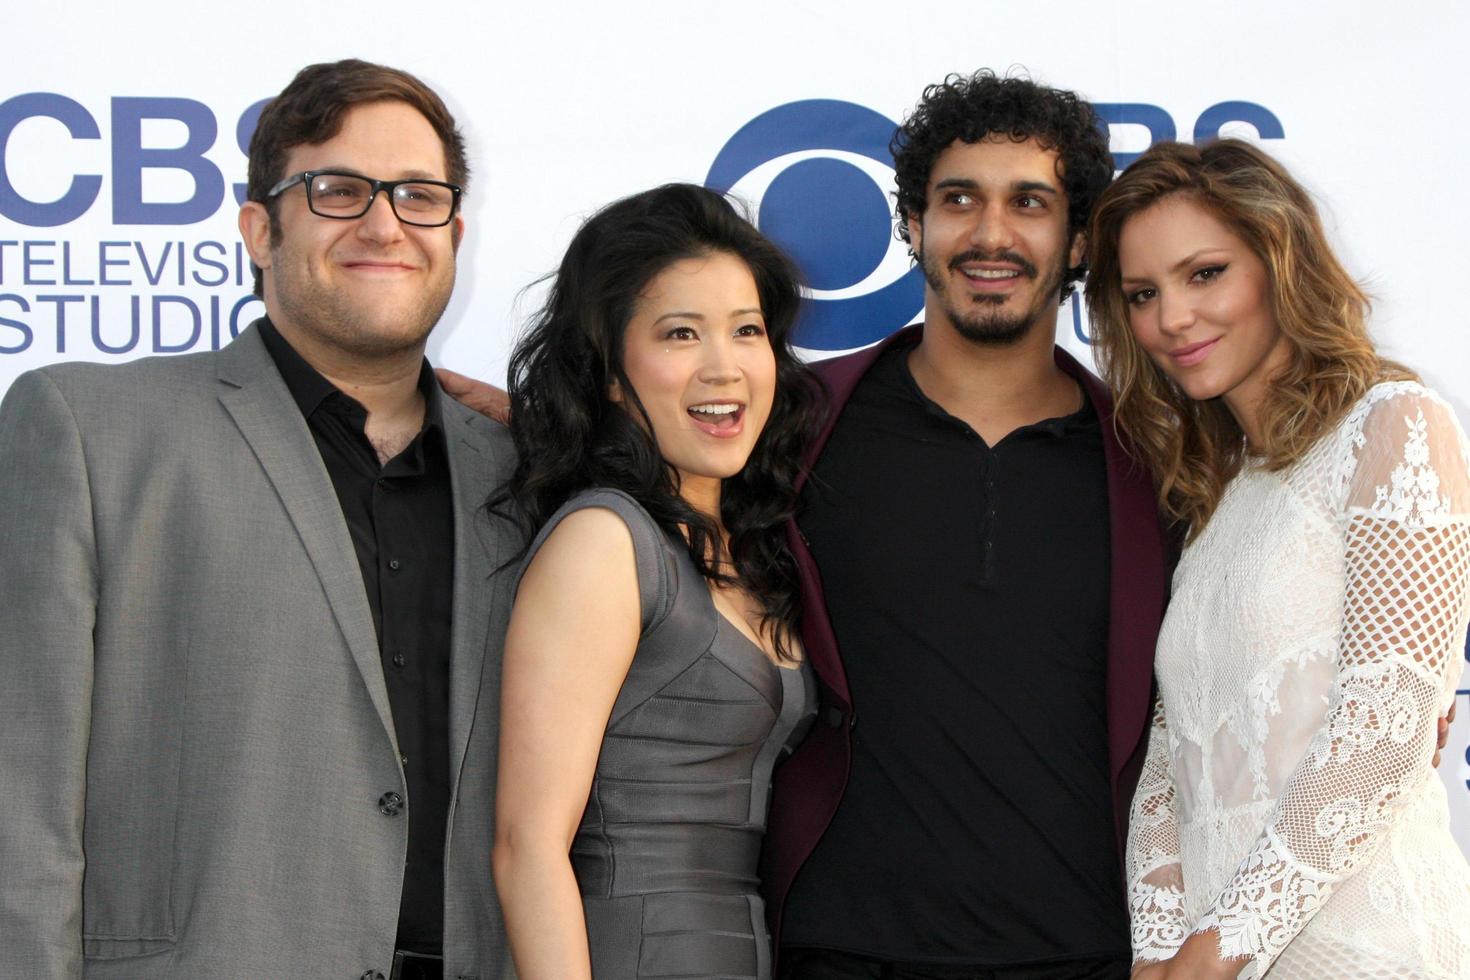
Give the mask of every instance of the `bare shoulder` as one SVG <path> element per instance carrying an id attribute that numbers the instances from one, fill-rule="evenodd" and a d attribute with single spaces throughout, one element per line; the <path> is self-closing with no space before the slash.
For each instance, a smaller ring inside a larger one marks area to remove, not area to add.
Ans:
<path id="1" fill-rule="evenodd" d="M 640 628 L 640 602 L 633 540 L 621 517 L 606 508 L 591 506 L 564 515 L 531 558 L 519 583 L 506 642 L 507 664 L 519 663 L 523 654 L 531 653 L 538 661 L 553 654 L 581 664 L 589 659 L 609 666 L 620 681 L 636 646 Z M 607 650 L 617 650 L 617 656 L 608 657 Z"/>
<path id="2" fill-rule="evenodd" d="M 549 578 L 552 587 L 563 587 L 570 581 L 607 582 L 609 578 L 626 579 L 636 585 L 635 551 L 631 533 L 623 518 L 609 508 L 594 505 L 577 509 L 562 517 L 540 547 L 527 569 L 525 583 L 529 585 L 535 579 Z"/>

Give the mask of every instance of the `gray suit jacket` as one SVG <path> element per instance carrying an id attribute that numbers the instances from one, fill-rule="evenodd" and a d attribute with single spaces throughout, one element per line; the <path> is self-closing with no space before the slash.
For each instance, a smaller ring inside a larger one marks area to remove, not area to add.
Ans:
<path id="1" fill-rule="evenodd" d="M 378 799 L 389 790 L 407 797 L 371 615 L 355 554 L 329 477 L 299 410 L 253 328 L 222 351 L 107 366 L 69 364 L 33 371 L 18 379 L 0 406 L 0 978 L 355 978 L 390 968 L 413 801 L 396 817 L 380 812 Z M 491 873 L 500 654 L 514 570 L 498 568 L 521 546 L 516 528 L 488 514 L 482 503 L 514 463 L 505 429 L 445 399 L 444 412 L 456 513 L 450 721 L 452 791 L 446 859 L 445 976 L 489 980 L 512 974 Z"/>

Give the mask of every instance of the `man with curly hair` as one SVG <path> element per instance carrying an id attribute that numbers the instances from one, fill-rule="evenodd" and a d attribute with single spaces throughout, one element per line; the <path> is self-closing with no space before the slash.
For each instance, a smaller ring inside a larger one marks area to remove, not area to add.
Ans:
<path id="1" fill-rule="evenodd" d="M 1114 171 L 1105 127 L 1076 94 L 983 71 L 930 86 L 894 139 L 898 223 L 926 279 L 924 320 L 868 350 L 821 364 L 835 407 L 812 455 L 796 551 L 806 577 L 804 647 L 823 684 L 822 721 L 777 776 L 766 854 L 766 894 L 782 951 L 782 976 L 801 978 L 1126 978 L 1131 955 L 1120 851 L 1145 737 L 1154 639 L 1165 602 L 1165 549 L 1147 476 L 1129 464 L 1110 423 L 1110 404 L 1101 383 L 1053 344 L 1057 310 L 1083 274 L 1086 220 Z"/>

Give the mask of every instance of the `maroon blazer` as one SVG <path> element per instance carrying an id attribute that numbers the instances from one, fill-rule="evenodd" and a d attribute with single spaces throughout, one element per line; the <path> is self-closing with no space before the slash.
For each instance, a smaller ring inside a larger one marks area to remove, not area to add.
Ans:
<path id="1" fill-rule="evenodd" d="M 1154 488 L 1146 471 L 1125 453 L 1112 424 L 1111 399 L 1103 383 L 1058 347 L 1055 354 L 1057 366 L 1083 384 L 1101 420 L 1110 511 L 1110 608 L 1106 692 L 1109 763 L 1120 863 L 1132 796 L 1141 770 L 1149 718 L 1154 648 L 1166 600 L 1166 539 L 1160 525 Z M 774 942 L 778 944 L 784 904 L 794 878 L 829 825 L 845 790 L 851 764 L 851 731 L 857 717 L 826 606 L 818 568 L 795 522 L 788 526 L 789 541 L 801 575 L 804 650 L 818 678 L 822 705 L 817 722 L 798 750 L 777 769 L 762 861 L 763 888 Z M 916 345 L 923 327 L 914 325 L 863 351 L 814 365 L 829 392 L 829 414 L 807 457 L 803 481 L 820 455 L 848 398 L 881 353 L 890 347 Z"/>

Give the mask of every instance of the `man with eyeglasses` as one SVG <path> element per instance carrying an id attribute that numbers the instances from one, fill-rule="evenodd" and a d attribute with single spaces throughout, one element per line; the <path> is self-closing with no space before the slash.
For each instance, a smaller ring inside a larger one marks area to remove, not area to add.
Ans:
<path id="1" fill-rule="evenodd" d="M 466 166 L 462 137 L 440 98 L 410 74 L 354 60 L 306 67 L 262 114 L 249 151 L 248 197 L 239 221 L 267 313 L 224 350 L 113 366 L 62 364 L 23 375 L 0 405 L 0 674 L 0 818 L 0 977 L 363 978 L 496 978 L 512 974 L 489 868 L 500 653 L 518 533 L 481 506 L 514 461 L 504 428 L 442 397 L 423 352 L 453 288 Z"/>

